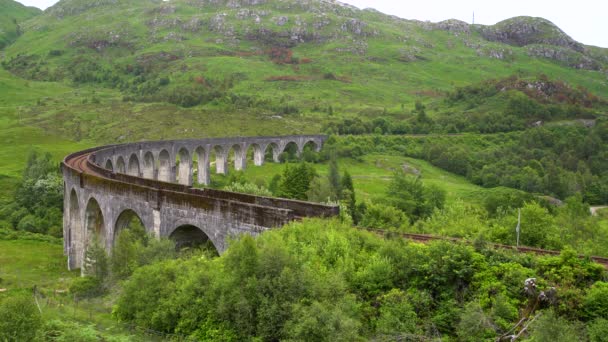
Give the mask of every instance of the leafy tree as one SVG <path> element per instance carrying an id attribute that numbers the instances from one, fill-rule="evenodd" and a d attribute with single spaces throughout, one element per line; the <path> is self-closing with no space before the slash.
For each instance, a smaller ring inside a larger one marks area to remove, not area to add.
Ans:
<path id="1" fill-rule="evenodd" d="M 533 340 L 543 342 L 563 342 L 580 341 L 585 340 L 586 334 L 579 323 L 569 321 L 556 315 L 553 311 L 549 310 L 542 313 L 540 317 L 535 321 L 531 327 L 531 335 Z"/>
<path id="2" fill-rule="evenodd" d="M 366 205 L 366 209 L 361 219 L 360 225 L 364 227 L 395 230 L 404 230 L 409 227 L 409 218 L 400 210 L 388 205 L 376 204 L 370 203 Z"/>
<path id="3" fill-rule="evenodd" d="M 96 278 L 100 283 L 105 280 L 109 273 L 109 262 L 107 254 L 104 247 L 100 241 L 98 237 L 94 237 L 93 241 L 90 242 L 85 252 L 83 267 L 83 274 Z"/>
<path id="4" fill-rule="evenodd" d="M 388 203 L 406 213 L 406 215 L 412 219 L 424 218 L 430 216 L 435 208 L 442 208 L 445 202 L 445 191 L 437 187 L 433 186 L 425 187 L 422 183 L 419 177 L 414 178 L 407 175 L 403 172 L 398 171 L 393 175 L 393 179 L 389 185 L 387 193 Z"/>
<path id="5" fill-rule="evenodd" d="M 398 289 L 393 289 L 381 296 L 379 301 L 380 305 L 378 316 L 375 321 L 376 334 L 387 335 L 395 335 L 414 334 L 418 332 L 417 323 L 417 317 L 413 308 L 410 304 L 407 295 L 402 291 Z"/>
<path id="6" fill-rule="evenodd" d="M 117 235 L 115 244 L 110 261 L 110 267 L 113 279 L 126 279 L 139 267 L 163 260 L 171 259 L 175 257 L 175 245 L 170 239 L 157 239 L 153 236 L 146 233 L 145 229 L 139 220 L 133 220 L 126 228 L 121 230 Z"/>
<path id="7" fill-rule="evenodd" d="M 457 327 L 457 334 L 460 341 L 481 341 L 490 339 L 496 336 L 496 332 L 492 321 L 484 312 L 480 305 L 474 302 L 470 302 L 465 307 L 462 313 L 460 321 Z"/>
<path id="8" fill-rule="evenodd" d="M 608 342 L 608 319 L 600 319 L 593 320 L 588 327 L 588 332 L 589 338 L 591 342 Z"/>
<path id="9" fill-rule="evenodd" d="M 341 199 L 345 202 L 347 210 L 352 219 L 354 224 L 358 224 L 359 223 L 364 212 L 365 203 L 361 203 L 362 207 L 358 207 L 357 204 L 356 195 L 352 178 L 348 170 L 345 170 L 341 178 L 340 182 L 340 186 L 342 190 L 342 195 Z"/>
<path id="10" fill-rule="evenodd" d="M 309 190 L 306 192 L 308 200 L 313 202 L 324 203 L 331 202 L 335 200 L 335 192 L 331 190 L 333 189 L 328 178 L 324 177 L 315 176 L 311 182 Z"/>
<path id="11" fill-rule="evenodd" d="M 604 282 L 596 282 L 589 290 L 583 301 L 583 310 L 585 315 L 588 319 L 592 319 L 599 318 L 608 319 L 608 283 Z"/>
<path id="12" fill-rule="evenodd" d="M 274 195 L 278 195 L 279 188 L 281 181 L 281 175 L 277 174 L 275 175 L 274 175 L 269 184 L 268 188 L 270 192 Z"/>
<path id="13" fill-rule="evenodd" d="M 0 219 L 8 219 L 14 228 L 30 232 L 41 233 L 51 233 L 55 236 L 62 236 L 63 183 L 57 166 L 49 153 L 43 154 L 33 151 L 29 156 L 23 175 L 23 179 L 16 189 L 14 196 L 14 203 L 6 206 L 0 211 Z"/>
<path id="14" fill-rule="evenodd" d="M 292 315 L 294 318 L 286 323 L 285 329 L 288 340 L 311 341 L 352 341 L 357 339 L 360 324 L 352 312 L 356 310 L 356 305 L 353 298 L 347 298 L 343 301 L 336 303 L 313 301 L 310 305 L 298 304 L 294 306 Z"/>
<path id="15" fill-rule="evenodd" d="M 342 176 L 340 185 L 342 190 L 349 190 L 354 193 L 354 186 L 352 178 L 348 170 L 345 170 Z"/>
<path id="16" fill-rule="evenodd" d="M 278 196 L 288 198 L 303 200 L 307 199 L 306 193 L 310 188 L 310 184 L 316 173 L 315 169 L 312 165 L 305 163 L 301 163 L 294 165 L 286 165 L 278 189 Z"/>
<path id="17" fill-rule="evenodd" d="M 528 246 L 537 246 L 542 247 L 557 248 L 561 247 L 561 243 L 558 241 L 557 234 L 557 228 L 555 225 L 555 220 L 548 210 L 540 206 L 539 204 L 533 202 L 531 203 L 526 203 L 521 210 L 520 244 Z M 515 222 L 511 225 L 515 228 Z"/>
<path id="18" fill-rule="evenodd" d="M 331 191 L 333 192 L 332 198 L 335 200 L 342 198 L 342 186 L 339 173 L 337 160 L 335 154 L 332 153 L 330 157 L 328 179 Z"/>

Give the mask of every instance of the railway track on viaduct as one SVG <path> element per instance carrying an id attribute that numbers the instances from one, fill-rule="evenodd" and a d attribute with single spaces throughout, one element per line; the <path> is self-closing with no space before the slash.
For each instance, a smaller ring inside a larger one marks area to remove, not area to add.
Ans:
<path id="1" fill-rule="evenodd" d="M 358 227 L 358 229 L 368 231 L 383 236 L 398 236 L 402 238 L 422 243 L 426 243 L 436 241 L 447 241 L 459 243 L 472 243 L 464 239 L 423 234 L 405 233 L 390 232 L 390 231 L 375 229 Z M 493 243 L 487 243 L 487 245 L 497 249 L 509 250 L 522 253 L 528 253 L 543 256 L 559 256 L 560 252 L 559 251 L 523 246 L 516 246 Z M 606 257 L 578 255 L 582 259 L 588 258 L 608 269 L 608 258 Z"/>

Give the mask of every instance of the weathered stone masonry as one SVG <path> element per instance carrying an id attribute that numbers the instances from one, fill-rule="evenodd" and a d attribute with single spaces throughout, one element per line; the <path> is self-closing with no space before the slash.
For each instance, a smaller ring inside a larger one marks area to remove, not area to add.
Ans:
<path id="1" fill-rule="evenodd" d="M 217 190 L 192 188 L 194 173 L 199 184 L 209 184 L 211 162 L 215 162 L 217 173 L 227 174 L 230 151 L 234 151 L 234 168 L 239 171 L 247 167 L 247 150 L 253 150 L 253 165 L 263 165 L 266 151 L 272 152 L 273 160 L 278 161 L 279 156 L 289 144 L 295 144 L 300 155 L 308 144 L 318 152 L 325 140 L 324 136 L 304 136 L 229 138 L 145 142 L 99 147 L 75 153 L 65 158 L 62 164 L 64 183 L 64 251 L 68 256 L 68 268 L 73 269 L 82 267 L 87 246 L 95 235 L 110 253 L 117 233 L 124 228 L 133 216 L 137 216 L 148 231 L 158 237 L 174 237 L 187 238 L 194 226 L 198 234 L 203 233 L 221 254 L 225 249 L 227 237 L 245 233 L 255 235 L 265 230 L 282 225 L 300 217 L 333 216 L 338 214 L 338 207 L 305 202 L 240 194 Z"/>

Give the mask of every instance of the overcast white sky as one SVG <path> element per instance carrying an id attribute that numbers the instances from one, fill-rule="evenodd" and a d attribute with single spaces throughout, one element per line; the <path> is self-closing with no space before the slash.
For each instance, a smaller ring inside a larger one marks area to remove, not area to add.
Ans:
<path id="1" fill-rule="evenodd" d="M 452 18 L 458 19 L 471 23 L 475 11 L 475 23 L 490 25 L 508 18 L 523 15 L 542 17 L 553 22 L 568 34 L 576 40 L 588 45 L 594 45 L 608 48 L 608 1 L 604 0 L 461 0 L 416 0 L 412 1 L 402 0 L 340 0 L 364 9 L 370 7 L 385 13 L 408 19 L 428 20 L 434 22 Z M 34 6 L 44 9 L 54 4 L 57 0 L 16 0 L 29 6 Z"/>

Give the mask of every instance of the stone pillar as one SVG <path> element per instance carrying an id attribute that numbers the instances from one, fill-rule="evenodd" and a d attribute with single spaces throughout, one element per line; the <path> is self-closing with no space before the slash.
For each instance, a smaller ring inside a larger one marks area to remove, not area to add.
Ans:
<path id="1" fill-rule="evenodd" d="M 210 184 L 210 175 L 209 156 L 208 154 L 200 155 L 199 153 L 198 165 L 197 180 L 199 184 L 208 185 Z"/>
<path id="2" fill-rule="evenodd" d="M 314 141 L 315 143 L 315 152 L 321 152 L 323 143 L 323 141 L 319 140 L 318 141 Z"/>
<path id="3" fill-rule="evenodd" d="M 246 167 L 246 150 L 245 152 L 241 146 L 240 152 L 235 149 L 235 170 L 240 171 L 244 170 Z"/>
<path id="4" fill-rule="evenodd" d="M 228 150 L 224 149 L 220 151 L 216 151 L 216 173 L 225 175 L 228 174 L 228 160 L 227 156 Z"/>
<path id="5" fill-rule="evenodd" d="M 179 180 L 179 184 L 190 186 L 192 185 L 192 175 L 191 160 L 188 158 L 184 160 L 180 160 L 180 163 L 177 172 Z"/>
<path id="6" fill-rule="evenodd" d="M 176 174 L 177 170 L 176 169 L 176 165 L 175 161 L 172 160 L 170 163 L 170 174 L 168 182 L 176 183 Z"/>
<path id="7" fill-rule="evenodd" d="M 264 164 L 264 160 L 265 148 L 263 148 L 260 146 L 254 146 L 254 165 L 257 166 L 261 166 Z"/>

